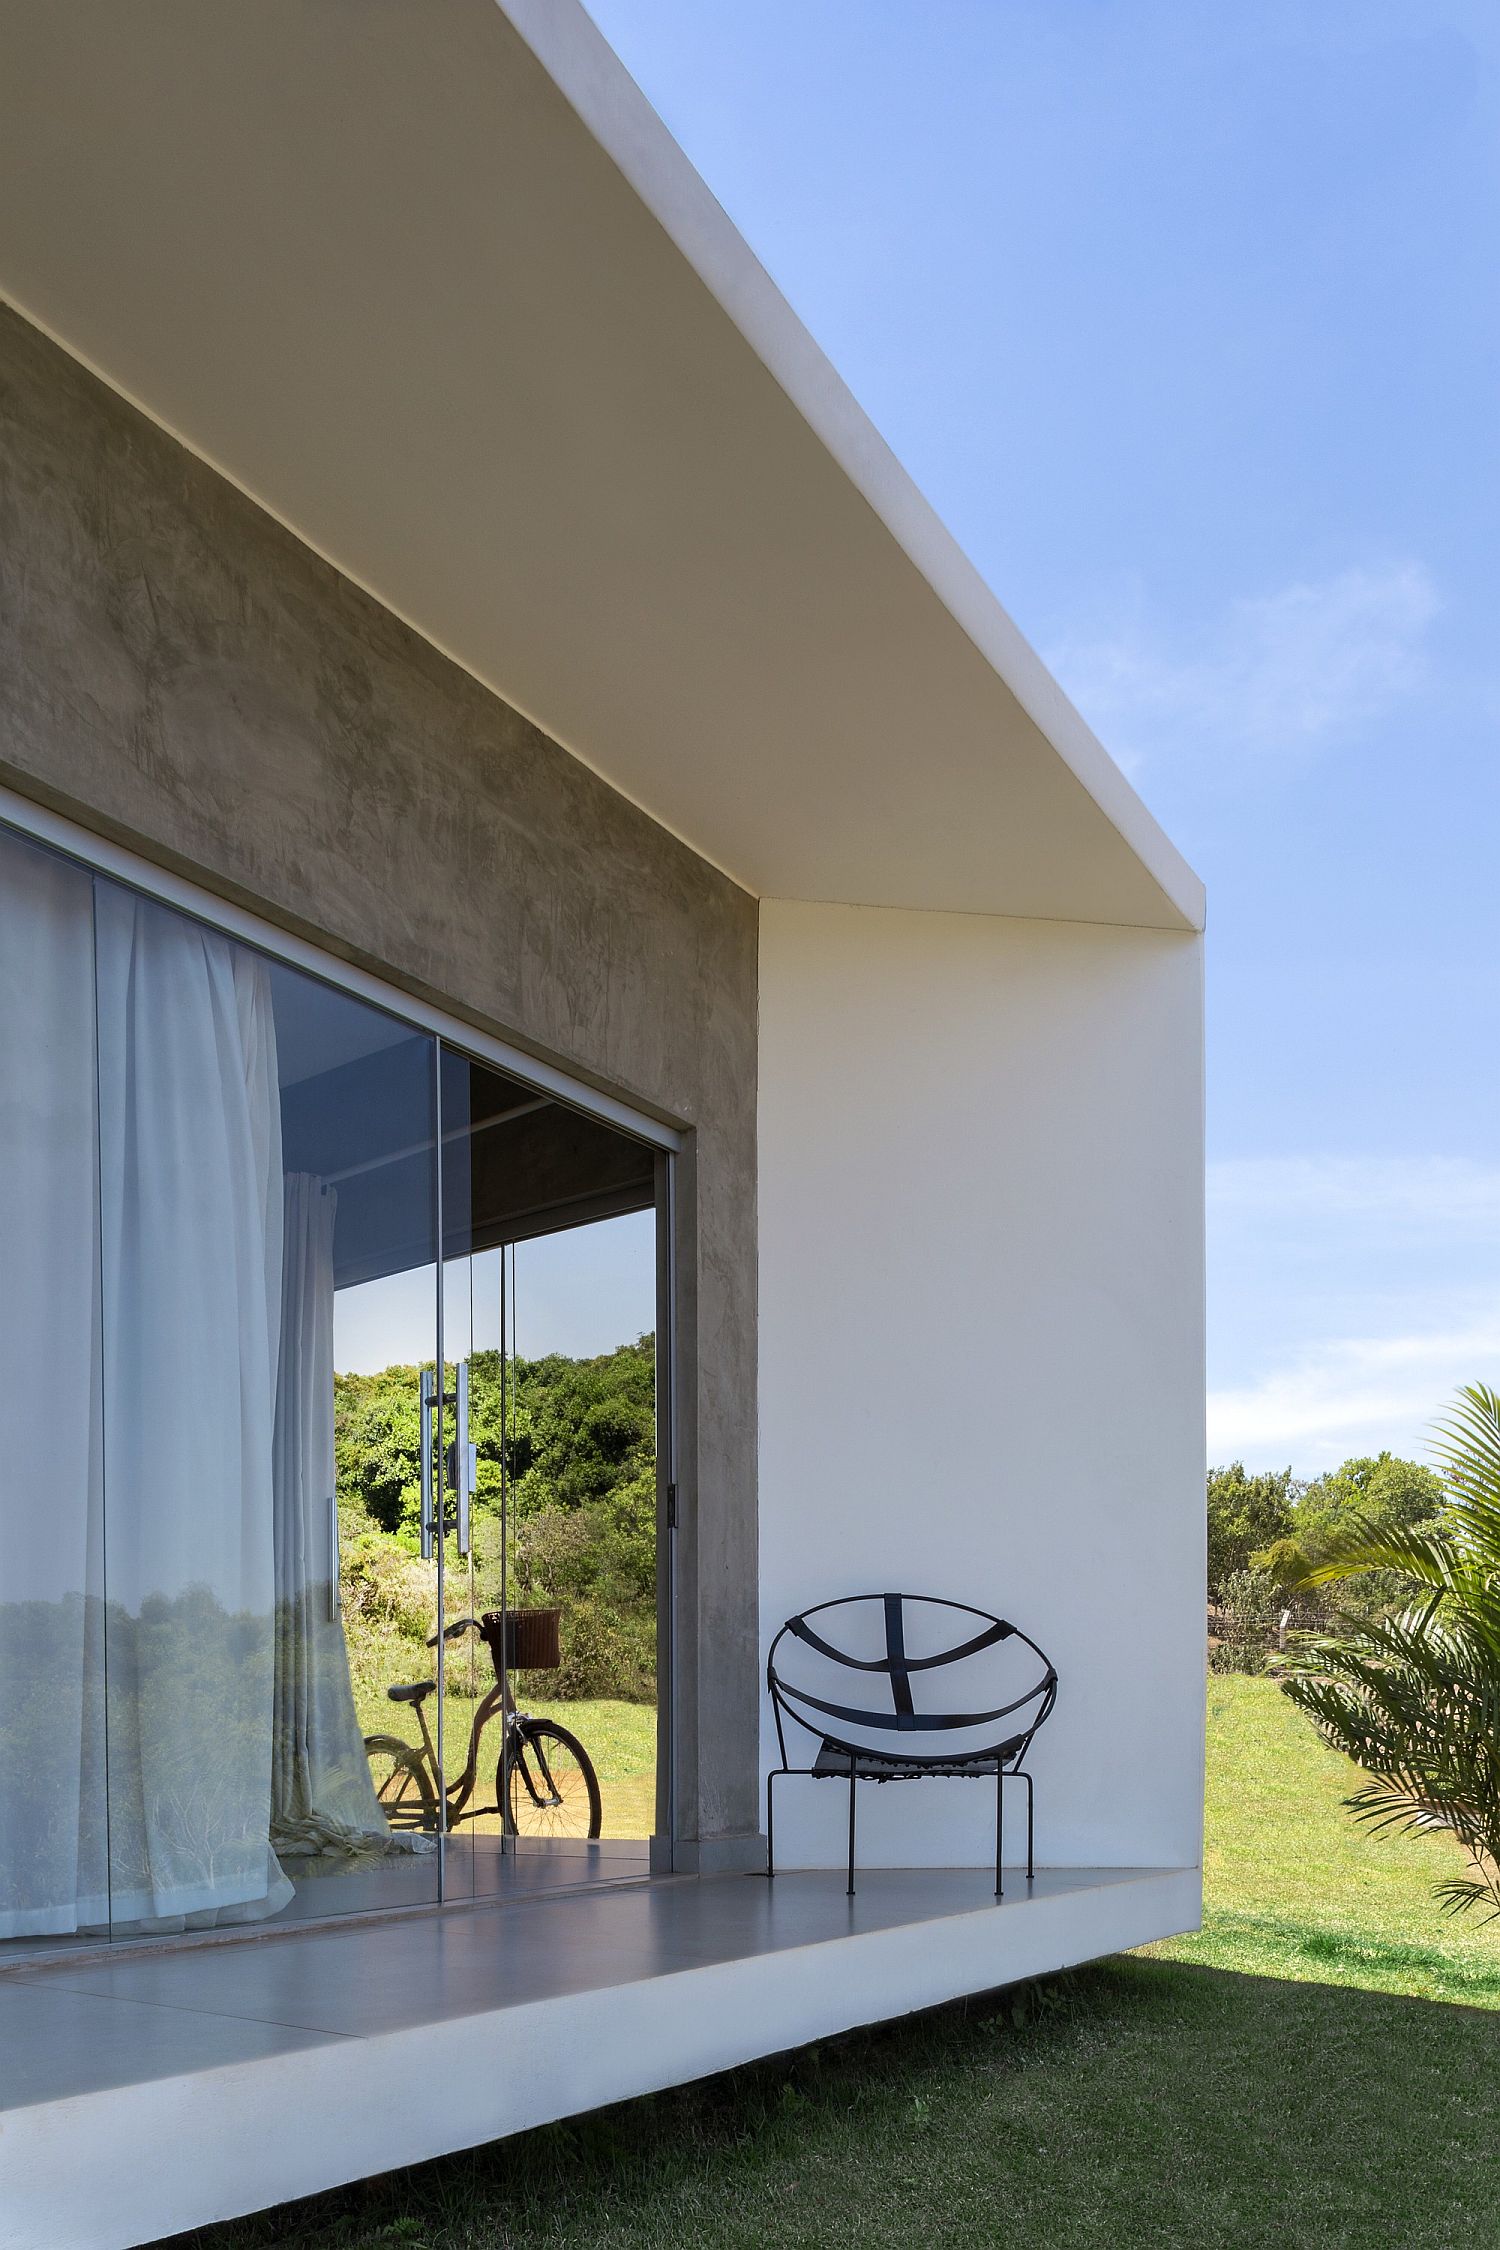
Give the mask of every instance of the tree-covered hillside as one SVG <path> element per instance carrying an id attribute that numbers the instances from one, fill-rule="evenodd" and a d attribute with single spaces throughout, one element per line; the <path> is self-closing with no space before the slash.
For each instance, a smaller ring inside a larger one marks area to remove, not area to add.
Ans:
<path id="1" fill-rule="evenodd" d="M 1291 1589 L 1306 1575 L 1325 1540 L 1358 1524 L 1372 1530 L 1414 1527 L 1435 1517 L 1443 1504 L 1443 1481 L 1432 1469 L 1386 1452 L 1372 1457 L 1354 1457 L 1310 1483 L 1296 1479 L 1289 1468 L 1250 1474 L 1240 1462 L 1209 1469 L 1207 1483 L 1208 1585 L 1211 1598 L 1221 1598 L 1231 1578 L 1257 1572 L 1278 1588 Z"/>
<path id="2" fill-rule="evenodd" d="M 505 1373 L 511 1391 L 503 1403 L 499 1354 L 479 1351 L 470 1359 L 470 1434 L 478 1455 L 474 1543 L 476 1608 L 500 1605 L 503 1494 L 505 1498 L 512 1606 L 561 1606 L 564 1668 L 545 1682 L 550 1694 L 650 1699 L 655 1692 L 655 1516 L 654 1339 L 648 1335 L 596 1359 L 512 1358 Z M 380 1658 L 363 1643 L 396 1635 L 417 1645 L 431 1602 L 432 1571 L 420 1563 L 420 1372 L 402 1365 L 375 1374 L 336 1377 L 336 1451 L 346 1622 L 357 1673 Z M 447 1608 L 452 1615 L 469 1607 L 469 1580 L 449 1538 Z"/>

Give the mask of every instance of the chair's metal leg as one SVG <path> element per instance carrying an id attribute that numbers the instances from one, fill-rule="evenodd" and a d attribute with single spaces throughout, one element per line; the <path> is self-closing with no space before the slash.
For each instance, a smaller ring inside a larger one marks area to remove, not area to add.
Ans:
<path id="1" fill-rule="evenodd" d="M 849 1781 L 849 1817 L 847 1895 L 852 1898 L 855 1894 L 854 1868 L 855 1864 L 856 1780 L 856 1760 L 851 1754 Z"/>
<path id="2" fill-rule="evenodd" d="M 774 1857 L 774 1782 L 777 1774 L 773 1770 L 767 1773 L 767 1863 L 766 1872 L 768 1879 L 773 1879 L 775 1874 Z"/>
<path id="3" fill-rule="evenodd" d="M 995 1896 L 1003 1897 L 1003 1768 L 997 1761 L 996 1826 L 996 1867 Z"/>
<path id="4" fill-rule="evenodd" d="M 1034 1811 L 1032 1778 L 1028 1772 L 1021 1777 L 1025 1780 L 1027 1791 L 1027 1879 L 1029 1884 L 1034 1881 Z"/>

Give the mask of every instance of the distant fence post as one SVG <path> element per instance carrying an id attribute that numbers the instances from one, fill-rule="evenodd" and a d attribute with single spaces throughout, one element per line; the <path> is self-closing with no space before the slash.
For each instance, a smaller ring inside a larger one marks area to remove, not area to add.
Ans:
<path id="1" fill-rule="evenodd" d="M 1260 1672 L 1274 1661 L 1285 1659 L 1291 1634 L 1331 1629 L 1332 1617 L 1317 1605 L 1291 1600 L 1278 1610 L 1243 1611 L 1212 1602 L 1207 1613 L 1208 1664 L 1211 1672 Z"/>

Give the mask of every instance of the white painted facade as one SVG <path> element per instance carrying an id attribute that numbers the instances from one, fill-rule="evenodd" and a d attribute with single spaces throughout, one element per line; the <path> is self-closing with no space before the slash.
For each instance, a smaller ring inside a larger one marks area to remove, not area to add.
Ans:
<path id="1" fill-rule="evenodd" d="M 763 1639 L 791 1612 L 847 1592 L 900 1590 L 966 1599 L 1010 1617 L 1043 1645 L 1060 1673 L 1059 1703 L 1033 1748 L 1040 1863 L 1196 1867 L 1200 1858 L 1203 1730 L 1203 1485 L 1201 938 L 1097 925 L 767 902 L 762 908 L 760 1102 L 761 1570 Z M 862 1863 L 980 1865 L 993 1850 L 989 1792 L 970 1783 L 935 1781 L 860 1791 Z M 843 1789 L 791 1782 L 777 1798 L 778 1856 L 790 1864 L 841 1864 L 845 1846 Z"/>

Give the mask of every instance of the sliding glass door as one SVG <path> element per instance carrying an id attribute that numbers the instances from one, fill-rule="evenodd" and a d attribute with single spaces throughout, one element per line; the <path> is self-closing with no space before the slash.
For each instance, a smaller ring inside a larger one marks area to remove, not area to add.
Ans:
<path id="1" fill-rule="evenodd" d="M 336 1447 L 338 1349 L 358 1296 L 364 1321 L 382 1323 L 381 1356 L 411 1360 L 413 1388 L 433 1359 L 436 1181 L 435 1042 L 394 1019 L 130 891 L 100 879 L 95 886 L 108 1780 L 111 1930 L 134 1934 L 437 1899 L 441 1870 L 433 1833 L 392 1826 L 377 1797 L 364 1740 L 378 1683 L 353 1669 L 343 1610 L 366 1589 L 341 1582 Z M 400 1504 L 389 1488 L 373 1496 L 399 1530 Z"/>
<path id="2" fill-rule="evenodd" d="M 582 1870 L 629 1875 L 647 1872 L 656 1816 L 658 1690 L 657 1213 L 640 1205 L 564 1226 L 537 1226 L 508 1247 L 504 1297 L 506 1389 L 511 1417 L 508 1593 L 514 1620 L 514 1700 L 540 1730 L 534 1754 L 523 1747 L 509 1790 L 520 1868 L 534 1879 L 576 1880 Z"/>
<path id="3" fill-rule="evenodd" d="M 445 1045 L 440 1059 L 445 1397 L 453 1425 L 445 1463 L 444 1598 L 448 1655 L 443 1713 L 450 1819 L 445 1854 L 447 1896 L 484 1895 L 646 1872 L 654 1808 L 657 1547 L 655 1429 L 655 1163 L 651 1150 Z"/>
<path id="4" fill-rule="evenodd" d="M 0 827 L 0 1688 L 0 1941 L 45 1946 L 247 1925 L 493 1894 L 529 1870 L 562 1881 L 604 1867 L 598 1847 L 633 1830 L 644 1865 L 645 1785 L 620 1743 L 644 1736 L 654 1679 L 653 1220 L 656 1160 L 651 1148 L 371 1003 Z M 523 1351 L 521 1297 L 553 1307 Z"/>
<path id="5" fill-rule="evenodd" d="M 92 881 L 86 871 L 0 831 L 0 1200 L 0 1781 L 0 1942 L 71 1942 L 107 1935 L 110 1915 L 105 1746 L 104 1508 Z"/>
<path id="6" fill-rule="evenodd" d="M 524 1087 L 445 1045 L 439 1058 L 442 1131 L 443 1331 L 446 1409 L 451 1419 L 443 1466 L 443 1599 L 447 1651 L 443 1708 L 448 1830 L 444 1853 L 447 1896 L 470 1897 L 498 1887 L 508 1843 L 500 1813 L 499 1780 L 505 1729 L 495 1663 L 505 1604 L 505 1484 L 500 1379 L 502 1251 L 487 1239 L 483 1216 L 489 1186 L 491 1149 L 508 1118 L 549 1106 Z"/>
<path id="7" fill-rule="evenodd" d="M 278 1604 L 276 1765 L 279 1783 L 278 1857 L 298 1888 L 293 1912 L 309 1914 L 435 1902 L 441 1894 L 441 1828 L 435 1766 L 422 1755 L 422 1725 L 433 1727 L 442 1673 L 436 1633 L 440 1560 L 430 1537 L 442 1420 L 436 1409 L 438 1182 L 437 1043 L 426 1033 L 280 965 L 271 971 L 281 1045 L 287 1226 L 283 1281 L 282 1390 L 290 1405 L 278 1427 L 278 1491 L 299 1486 L 307 1497 L 299 1522 L 281 1506 L 277 1535 L 304 1538 L 306 1561 L 283 1565 L 283 1576 L 308 1589 L 302 1609 Z M 375 1389 L 359 1385 L 363 1369 L 386 1371 Z"/>

